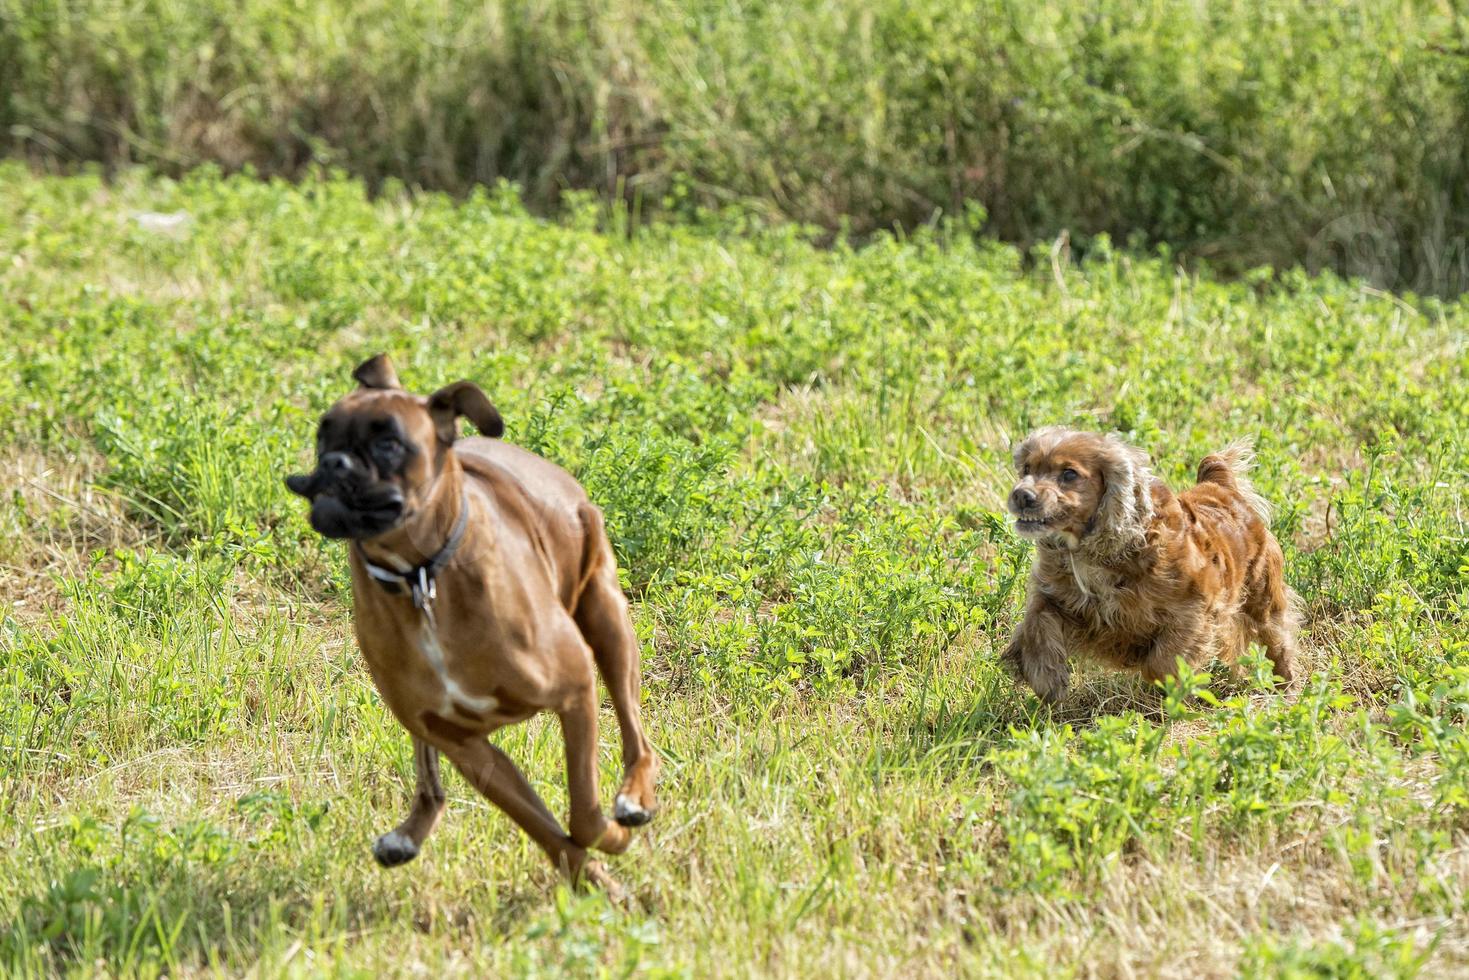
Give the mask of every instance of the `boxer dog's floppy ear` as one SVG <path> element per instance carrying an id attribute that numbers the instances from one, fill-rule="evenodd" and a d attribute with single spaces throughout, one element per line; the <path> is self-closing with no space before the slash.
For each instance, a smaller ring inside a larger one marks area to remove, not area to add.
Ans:
<path id="1" fill-rule="evenodd" d="M 461 416 L 468 417 L 484 436 L 499 437 L 503 435 L 504 427 L 500 414 L 479 387 L 468 381 L 460 381 L 446 386 L 429 396 L 427 406 L 436 428 L 439 440 L 446 444 L 453 444 L 458 434 L 457 419 Z"/>
<path id="2" fill-rule="evenodd" d="M 362 387 L 373 389 L 401 389 L 401 385 L 393 367 L 386 354 L 379 354 L 361 364 L 354 370 L 352 375 Z"/>

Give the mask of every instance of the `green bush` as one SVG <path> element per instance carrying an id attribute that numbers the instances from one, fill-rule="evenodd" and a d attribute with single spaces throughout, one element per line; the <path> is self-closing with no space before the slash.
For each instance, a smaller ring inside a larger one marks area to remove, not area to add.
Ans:
<path id="1" fill-rule="evenodd" d="M 940 214 L 985 219 L 988 232 L 1013 241 L 1140 237 L 1239 271 L 1261 264 L 1327 266 L 1424 291 L 1451 292 L 1469 285 L 1466 210 L 1469 181 L 1469 19 L 1455 7 L 1431 1 L 1285 4 L 1268 0 L 1044 0 L 808 0 L 795 4 L 661 0 L 648 4 L 556 0 L 534 5 L 456 0 L 433 4 L 257 0 L 0 0 L 0 141 L 11 150 L 45 162 L 142 162 L 177 172 L 206 161 L 290 176 L 317 165 L 342 166 L 378 185 L 391 179 L 458 192 L 505 178 L 521 183 L 535 207 L 551 206 L 566 188 L 589 188 L 641 211 L 738 205 L 830 229 L 914 228 Z"/>

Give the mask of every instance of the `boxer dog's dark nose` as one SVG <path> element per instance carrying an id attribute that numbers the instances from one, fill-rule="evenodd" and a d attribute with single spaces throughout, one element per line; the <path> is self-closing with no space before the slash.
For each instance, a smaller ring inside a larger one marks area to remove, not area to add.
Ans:
<path id="1" fill-rule="evenodd" d="M 1011 494 L 1010 501 L 1012 509 L 1019 511 L 1027 510 L 1036 506 L 1037 498 L 1034 492 L 1024 487 L 1016 487 Z"/>
<path id="2" fill-rule="evenodd" d="M 285 477 L 285 484 L 290 492 L 308 498 L 312 496 L 314 484 L 314 479 L 312 475 L 298 474 Z"/>
<path id="3" fill-rule="evenodd" d="M 351 473 L 355 467 L 355 463 L 350 454 L 339 451 L 335 451 L 324 454 L 320 457 L 318 465 L 320 470 L 327 476 L 338 478 L 343 477 Z"/>

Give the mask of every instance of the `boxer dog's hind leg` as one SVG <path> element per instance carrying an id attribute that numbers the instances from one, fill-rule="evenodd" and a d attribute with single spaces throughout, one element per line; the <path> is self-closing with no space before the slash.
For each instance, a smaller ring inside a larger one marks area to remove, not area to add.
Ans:
<path id="1" fill-rule="evenodd" d="M 598 862 L 588 860 L 587 851 L 567 835 L 518 767 L 505 753 L 482 737 L 474 737 L 442 746 L 444 753 L 474 787 L 515 822 L 547 855 L 551 862 L 573 881 L 590 881 L 617 897 L 621 889 Z"/>
<path id="2" fill-rule="evenodd" d="M 405 863 L 416 857 L 424 841 L 433 829 L 445 805 L 445 795 L 439 774 L 439 749 L 415 736 L 413 740 L 416 788 L 410 813 L 396 829 L 377 838 L 373 846 L 373 855 L 382 866 L 391 867 Z"/>
<path id="3" fill-rule="evenodd" d="M 656 810 L 655 787 L 659 766 L 658 756 L 644 734 L 640 710 L 641 670 L 639 646 L 631 621 L 627 602 L 618 583 L 615 564 L 608 548 L 608 553 L 581 595 L 575 617 L 584 639 L 590 647 L 599 672 L 608 689 L 620 728 L 624 779 L 614 801 L 614 819 L 624 826 L 637 826 L 648 823 Z"/>
<path id="4" fill-rule="evenodd" d="M 578 845 L 616 854 L 625 851 L 631 840 L 629 831 L 623 826 L 609 821 L 602 810 L 598 790 L 597 698 L 594 678 L 588 676 L 583 687 L 558 714 L 562 728 L 567 768 L 570 836 Z"/>

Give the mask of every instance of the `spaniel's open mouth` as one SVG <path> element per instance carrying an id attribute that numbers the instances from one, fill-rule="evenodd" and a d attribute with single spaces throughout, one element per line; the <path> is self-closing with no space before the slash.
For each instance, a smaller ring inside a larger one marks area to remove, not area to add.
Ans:
<path id="1" fill-rule="evenodd" d="M 1033 518 L 1015 517 L 1016 529 L 1021 531 L 1032 530 L 1039 530 L 1048 527 L 1051 522 L 1049 519 L 1041 518 Z"/>

